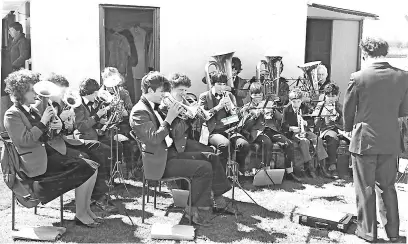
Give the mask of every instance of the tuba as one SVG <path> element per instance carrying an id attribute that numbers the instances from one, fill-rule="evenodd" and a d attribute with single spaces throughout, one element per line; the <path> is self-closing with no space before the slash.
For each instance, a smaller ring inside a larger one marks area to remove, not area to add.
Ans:
<path id="1" fill-rule="evenodd" d="M 50 105 L 53 109 L 56 114 L 56 112 L 54 106 L 53 107 L 52 102 L 49 98 L 52 96 L 58 96 L 60 92 L 59 91 L 61 90 L 58 86 L 53 83 L 49 81 L 41 81 L 34 84 L 33 88 L 37 95 L 44 101 L 48 98 L 48 102 L 44 109 Z M 58 134 L 60 131 L 56 131 L 49 128 L 48 132 L 47 133 L 48 138 L 51 139 L 55 136 L 54 135 Z M 46 126 L 48 126 L 54 121 L 59 120 L 58 116 L 54 115 Z"/>
<path id="2" fill-rule="evenodd" d="M 227 75 L 228 81 L 227 85 L 233 87 L 232 66 L 232 58 L 235 52 L 230 52 L 226 53 L 223 53 L 217 54 L 211 57 L 215 60 L 214 61 L 210 61 L 206 63 L 205 67 L 205 71 L 206 79 L 208 87 L 208 90 L 211 90 L 211 86 L 210 73 L 209 68 L 213 65 L 214 65 L 217 71 L 225 73 Z"/>
<path id="3" fill-rule="evenodd" d="M 259 61 L 256 67 L 256 80 L 262 82 L 264 87 L 264 97 L 266 98 L 272 95 L 279 96 L 279 84 L 280 78 L 281 64 L 282 56 L 265 56 L 266 60 Z"/>
<path id="4" fill-rule="evenodd" d="M 306 80 L 306 84 L 304 81 L 301 88 L 301 89 L 304 93 L 304 98 L 313 98 L 311 99 L 316 100 L 316 94 L 318 97 L 318 87 L 316 91 L 315 87 L 315 83 L 316 83 L 314 80 L 316 76 L 312 74 L 321 63 L 321 61 L 313 61 L 315 62 L 310 62 L 297 66 L 304 72 L 304 76 Z"/>
<path id="5" fill-rule="evenodd" d="M 76 91 L 72 90 L 68 90 L 64 93 L 63 98 L 63 102 L 68 106 L 71 108 L 76 108 L 80 106 L 82 104 L 82 100 L 80 94 Z"/>

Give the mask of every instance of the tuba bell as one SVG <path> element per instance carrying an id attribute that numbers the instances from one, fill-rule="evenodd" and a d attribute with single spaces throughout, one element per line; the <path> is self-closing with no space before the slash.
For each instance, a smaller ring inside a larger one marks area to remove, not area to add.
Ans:
<path id="1" fill-rule="evenodd" d="M 227 75 L 228 81 L 227 85 L 233 87 L 232 66 L 232 58 L 235 52 L 230 52 L 226 53 L 223 53 L 217 54 L 211 57 L 215 60 L 207 62 L 205 66 L 205 71 L 206 79 L 208 87 L 208 90 L 211 90 L 211 86 L 210 73 L 209 68 L 213 65 L 214 65 L 217 71 L 225 73 Z"/>
<path id="2" fill-rule="evenodd" d="M 318 97 L 318 87 L 316 91 L 315 87 L 315 83 L 317 82 L 314 81 L 315 77 L 313 74 L 318 66 L 323 62 L 320 61 L 313 61 L 315 62 L 310 62 L 297 66 L 304 72 L 304 76 L 306 80 L 306 82 L 302 82 L 302 87 L 299 88 L 304 92 L 304 97 L 306 98 L 308 97 L 313 98 L 317 95 Z"/>
<path id="3" fill-rule="evenodd" d="M 281 67 L 281 63 L 282 57 L 280 56 L 265 56 L 266 60 L 259 61 L 256 67 L 256 80 L 261 82 L 264 87 L 264 97 L 270 97 L 272 94 L 278 97 L 279 93 L 279 84 Z"/>

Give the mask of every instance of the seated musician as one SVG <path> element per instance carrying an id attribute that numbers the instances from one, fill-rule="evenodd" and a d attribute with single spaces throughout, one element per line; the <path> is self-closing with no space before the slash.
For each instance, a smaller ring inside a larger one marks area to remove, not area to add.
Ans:
<path id="1" fill-rule="evenodd" d="M 279 94 L 278 92 L 279 101 L 276 103 L 280 106 L 282 106 L 288 104 L 289 100 L 288 96 L 289 94 L 289 87 L 288 82 L 284 77 L 280 77 L 279 80 Z M 265 78 L 265 74 L 261 74 L 260 77 L 260 81 L 263 85 L 264 84 Z M 283 71 L 284 66 L 282 61 L 280 61 L 280 75 Z M 254 77 L 249 81 L 250 83 L 257 82 L 256 77 Z"/>
<path id="2" fill-rule="evenodd" d="M 286 179 L 295 181 L 296 182 L 302 182 L 298 177 L 294 175 L 292 164 L 294 160 L 294 149 L 293 144 L 291 141 L 278 131 L 278 124 L 282 116 L 280 112 L 274 107 L 276 106 L 272 100 L 267 103 L 268 108 L 263 109 L 266 100 L 263 100 L 263 87 L 259 82 L 255 82 L 250 85 L 250 90 L 251 102 L 244 105 L 240 112 L 241 121 L 239 126 L 243 135 L 251 142 L 262 142 L 265 148 L 263 161 L 267 164 L 271 161 L 271 156 L 269 152 L 272 148 L 272 143 L 278 143 L 280 147 L 284 150 L 285 156 L 285 165 Z"/>
<path id="3" fill-rule="evenodd" d="M 108 187 L 105 181 L 109 178 L 110 162 L 109 158 L 110 156 L 110 147 L 96 140 L 86 140 L 82 139 L 78 140 L 74 139 L 65 140 L 67 147 L 84 153 L 89 156 L 90 159 L 100 164 L 94 190 L 92 196 L 93 203 L 104 211 L 111 212 L 117 211 L 117 208 L 108 202 L 109 196 L 107 195 L 108 191 Z M 70 106 L 62 99 L 69 88 L 69 81 L 63 76 L 52 73 L 45 79 L 57 85 L 60 89 L 60 93 L 58 95 L 49 97 L 56 111 L 56 115 L 62 120 L 62 130 L 69 138 L 74 129 L 74 125 L 73 122 L 75 115 Z M 78 99 L 81 99 L 78 94 Z"/>
<path id="4" fill-rule="evenodd" d="M 212 89 L 199 95 L 199 102 L 201 109 L 207 113 L 211 114 L 211 118 L 206 123 L 209 132 L 208 141 L 209 144 L 215 146 L 220 153 L 221 158 L 224 168 L 226 168 L 226 164 L 229 157 L 228 152 L 228 147 L 230 147 L 230 142 L 228 139 L 228 135 L 225 131 L 230 127 L 224 124 L 221 120 L 228 117 L 236 105 L 235 98 L 230 92 L 225 91 L 227 84 L 227 77 L 224 73 L 218 72 L 211 76 Z M 250 147 L 244 136 L 238 133 L 233 133 L 231 136 L 231 143 L 237 152 L 236 155 L 236 160 L 239 165 L 239 170 L 244 176 L 245 172 L 245 159 L 249 152 Z"/>
<path id="5" fill-rule="evenodd" d="M 125 80 L 123 76 L 119 72 L 116 68 L 112 67 L 108 67 L 103 70 L 102 75 L 102 84 L 108 83 L 116 80 L 117 82 L 114 81 L 113 83 L 118 83 L 118 85 L 114 87 L 105 87 L 108 92 L 112 95 L 115 96 L 118 94 L 122 104 L 123 113 L 122 114 L 122 121 L 118 125 L 118 134 L 126 136 L 119 138 L 123 146 L 123 153 L 124 159 L 128 173 L 127 177 L 132 179 L 133 175 L 132 169 L 133 165 L 132 150 L 135 145 L 132 145 L 132 141 L 126 138 L 130 138 L 129 133 L 131 130 L 129 123 L 129 115 L 131 110 L 133 106 L 129 93 L 124 87 Z"/>
<path id="6" fill-rule="evenodd" d="M 75 115 L 75 128 L 74 134 L 75 138 L 80 139 L 94 140 L 98 140 L 98 133 L 96 129 L 96 126 L 101 124 L 101 118 L 107 114 L 107 107 L 101 108 L 95 103 L 100 87 L 99 83 L 95 80 L 90 78 L 86 78 L 81 82 L 80 87 L 79 93 L 82 98 L 82 104 L 74 109 Z M 105 118 L 103 122 L 107 122 Z"/>
<path id="7" fill-rule="evenodd" d="M 347 141 L 349 140 L 339 134 L 339 129 L 343 131 L 342 106 L 338 100 L 339 91 L 339 87 L 335 84 L 332 83 L 325 86 L 324 91 L 324 101 L 317 104 L 316 110 L 322 109 L 321 113 L 321 117 L 316 119 L 316 123 L 320 129 L 321 133 L 320 136 L 326 142 L 328 157 L 329 171 L 335 178 L 337 175 L 336 169 L 337 155 L 337 150 L 340 144 L 340 138 Z"/>
<path id="8" fill-rule="evenodd" d="M 309 120 L 307 121 L 299 116 L 305 115 L 311 113 L 306 105 L 302 103 L 302 96 L 303 94 L 301 90 L 296 89 L 289 92 L 289 97 L 290 103 L 283 109 L 282 130 L 288 138 L 295 142 L 299 144 L 300 149 L 302 156 L 303 163 L 301 166 L 301 170 L 303 175 L 309 174 L 312 178 L 316 178 L 314 163 L 310 154 L 311 141 L 316 149 L 316 145 L 317 147 L 316 153 L 318 161 L 324 160 L 328 156 L 324 147 L 323 141 L 307 128 L 309 124 L 313 123 L 313 120 Z M 305 128 L 302 135 L 301 127 Z"/>
<path id="9" fill-rule="evenodd" d="M 6 86 L 5 90 L 11 97 L 14 105 L 6 111 L 4 123 L 8 134 L 20 155 L 20 160 L 21 171 L 32 180 L 30 187 L 36 197 L 44 204 L 75 188 L 75 197 L 76 209 L 75 220 L 76 224 L 90 227 L 94 227 L 98 226 L 98 218 L 91 210 L 90 206 L 92 193 L 97 175 L 98 167 L 97 163 L 87 159 L 81 158 L 77 152 L 72 152 L 63 145 L 65 141 L 49 141 L 51 134 L 48 130 L 62 130 L 62 125 L 61 120 L 54 119 L 55 112 L 51 106 L 47 107 L 41 116 L 36 108 L 31 107 L 35 102 L 36 94 L 32 86 L 39 81 L 38 77 L 32 71 L 26 70 L 21 70 L 11 73 L 5 80 Z"/>
<path id="10" fill-rule="evenodd" d="M 319 65 L 318 65 L 316 69 L 317 69 L 316 76 L 318 83 L 318 89 L 320 93 L 324 93 L 325 86 L 331 83 L 329 79 L 328 78 L 328 71 L 325 65 L 321 64 Z"/>
<path id="11" fill-rule="evenodd" d="M 170 87 L 168 80 L 158 72 L 151 72 L 143 77 L 141 86 L 143 95 L 139 101 L 133 108 L 130 115 L 130 124 L 134 132 L 141 144 L 144 169 L 144 174 L 147 179 L 158 180 L 162 178 L 176 177 L 179 176 L 192 178 L 192 212 L 188 213 L 188 208 L 186 208 L 186 214 L 192 216 L 195 223 L 201 224 L 198 207 L 210 207 L 212 203 L 211 200 L 211 190 L 217 198 L 230 189 L 229 183 L 222 186 L 213 182 L 220 182 L 220 180 L 214 177 L 220 176 L 220 174 L 213 174 L 213 169 L 212 165 L 217 159 L 216 155 L 212 153 L 207 153 L 208 157 L 204 153 L 198 152 L 183 152 L 179 139 L 170 138 L 175 134 L 171 130 L 171 126 L 175 120 L 183 110 L 182 106 L 176 102 L 169 105 L 166 117 L 159 112 L 160 104 L 165 93 Z M 215 160 L 208 160 L 212 157 Z"/>

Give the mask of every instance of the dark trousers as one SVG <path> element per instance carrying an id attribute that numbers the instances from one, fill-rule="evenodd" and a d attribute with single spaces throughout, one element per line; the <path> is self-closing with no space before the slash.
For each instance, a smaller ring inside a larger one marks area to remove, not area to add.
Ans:
<path id="1" fill-rule="evenodd" d="M 186 155 L 192 156 L 196 159 L 205 160 L 211 163 L 212 167 L 213 177 L 212 186 L 212 190 L 215 197 L 220 196 L 224 193 L 231 189 L 231 185 L 227 178 L 225 168 L 222 164 L 219 155 L 215 154 L 212 148 L 197 141 L 188 139 L 186 144 L 185 153 L 189 153 Z M 200 154 L 193 154 L 198 153 Z"/>
<path id="2" fill-rule="evenodd" d="M 369 241 L 375 241 L 377 237 L 376 196 L 379 204 L 379 211 L 388 237 L 399 237 L 399 220 L 398 201 L 395 186 L 395 182 L 397 171 L 397 155 L 373 154 L 375 155 L 360 155 L 352 153 L 353 170 L 353 174 L 356 196 L 358 218 L 356 234 Z"/>
<path id="3" fill-rule="evenodd" d="M 245 160 L 248 154 L 250 149 L 250 145 L 244 137 L 240 136 L 235 136 L 231 138 L 231 144 L 228 139 L 228 135 L 224 132 L 215 132 L 209 136 L 209 144 L 215 146 L 220 153 L 221 160 L 225 169 L 227 163 L 228 157 L 228 147 L 232 146 L 235 149 L 231 149 L 231 158 L 234 154 L 234 150 L 237 150 L 235 159 L 239 165 L 240 172 L 244 172 L 245 168 Z"/>
<path id="4" fill-rule="evenodd" d="M 337 132 L 333 130 L 327 130 L 322 133 L 323 135 L 323 139 L 324 139 L 326 143 L 329 165 L 335 165 L 331 167 L 333 167 L 334 169 L 337 164 L 337 150 L 340 144 L 339 138 Z"/>
<path id="5" fill-rule="evenodd" d="M 88 155 L 90 159 L 100 164 L 95 185 L 91 198 L 94 200 L 98 200 L 104 196 L 109 190 L 106 181 L 109 177 L 110 171 L 110 159 L 109 161 L 110 153 L 110 147 L 98 141 L 94 140 L 85 140 L 84 144 L 80 145 L 71 145 L 67 144 L 67 147 L 73 149 L 77 150 Z"/>
<path id="6" fill-rule="evenodd" d="M 165 170 L 163 176 L 163 178 L 175 177 L 179 176 L 184 177 L 188 177 L 192 179 L 192 192 L 191 196 L 192 202 L 192 206 L 197 207 L 204 207 L 211 206 L 211 194 L 213 178 L 212 164 L 206 160 L 202 153 L 195 152 L 191 152 L 177 153 L 174 148 L 170 148 L 168 153 L 168 157 Z"/>
<path id="7" fill-rule="evenodd" d="M 285 136 L 272 130 L 273 129 L 266 128 L 264 131 L 265 135 L 266 135 L 270 138 L 273 143 L 277 143 L 281 147 L 284 152 L 285 156 L 285 168 L 287 173 L 292 173 L 293 169 L 292 162 L 294 162 L 294 146 L 291 140 L 290 140 Z"/>
<path id="8" fill-rule="evenodd" d="M 270 165 L 270 162 L 272 158 L 272 146 L 273 144 L 271 140 L 266 134 L 262 133 L 255 139 L 254 143 L 259 143 L 262 147 L 263 145 L 262 154 L 262 162 L 266 165 Z"/>

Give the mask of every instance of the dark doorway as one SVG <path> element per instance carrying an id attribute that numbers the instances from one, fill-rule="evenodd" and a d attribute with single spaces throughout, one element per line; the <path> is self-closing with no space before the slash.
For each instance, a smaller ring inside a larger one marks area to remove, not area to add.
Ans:
<path id="1" fill-rule="evenodd" d="M 328 71 L 328 79 L 330 79 L 331 71 L 331 57 L 332 35 L 332 30 L 333 20 L 309 19 L 307 20 L 306 41 L 306 49 L 305 62 L 320 61 L 327 67 Z"/>

